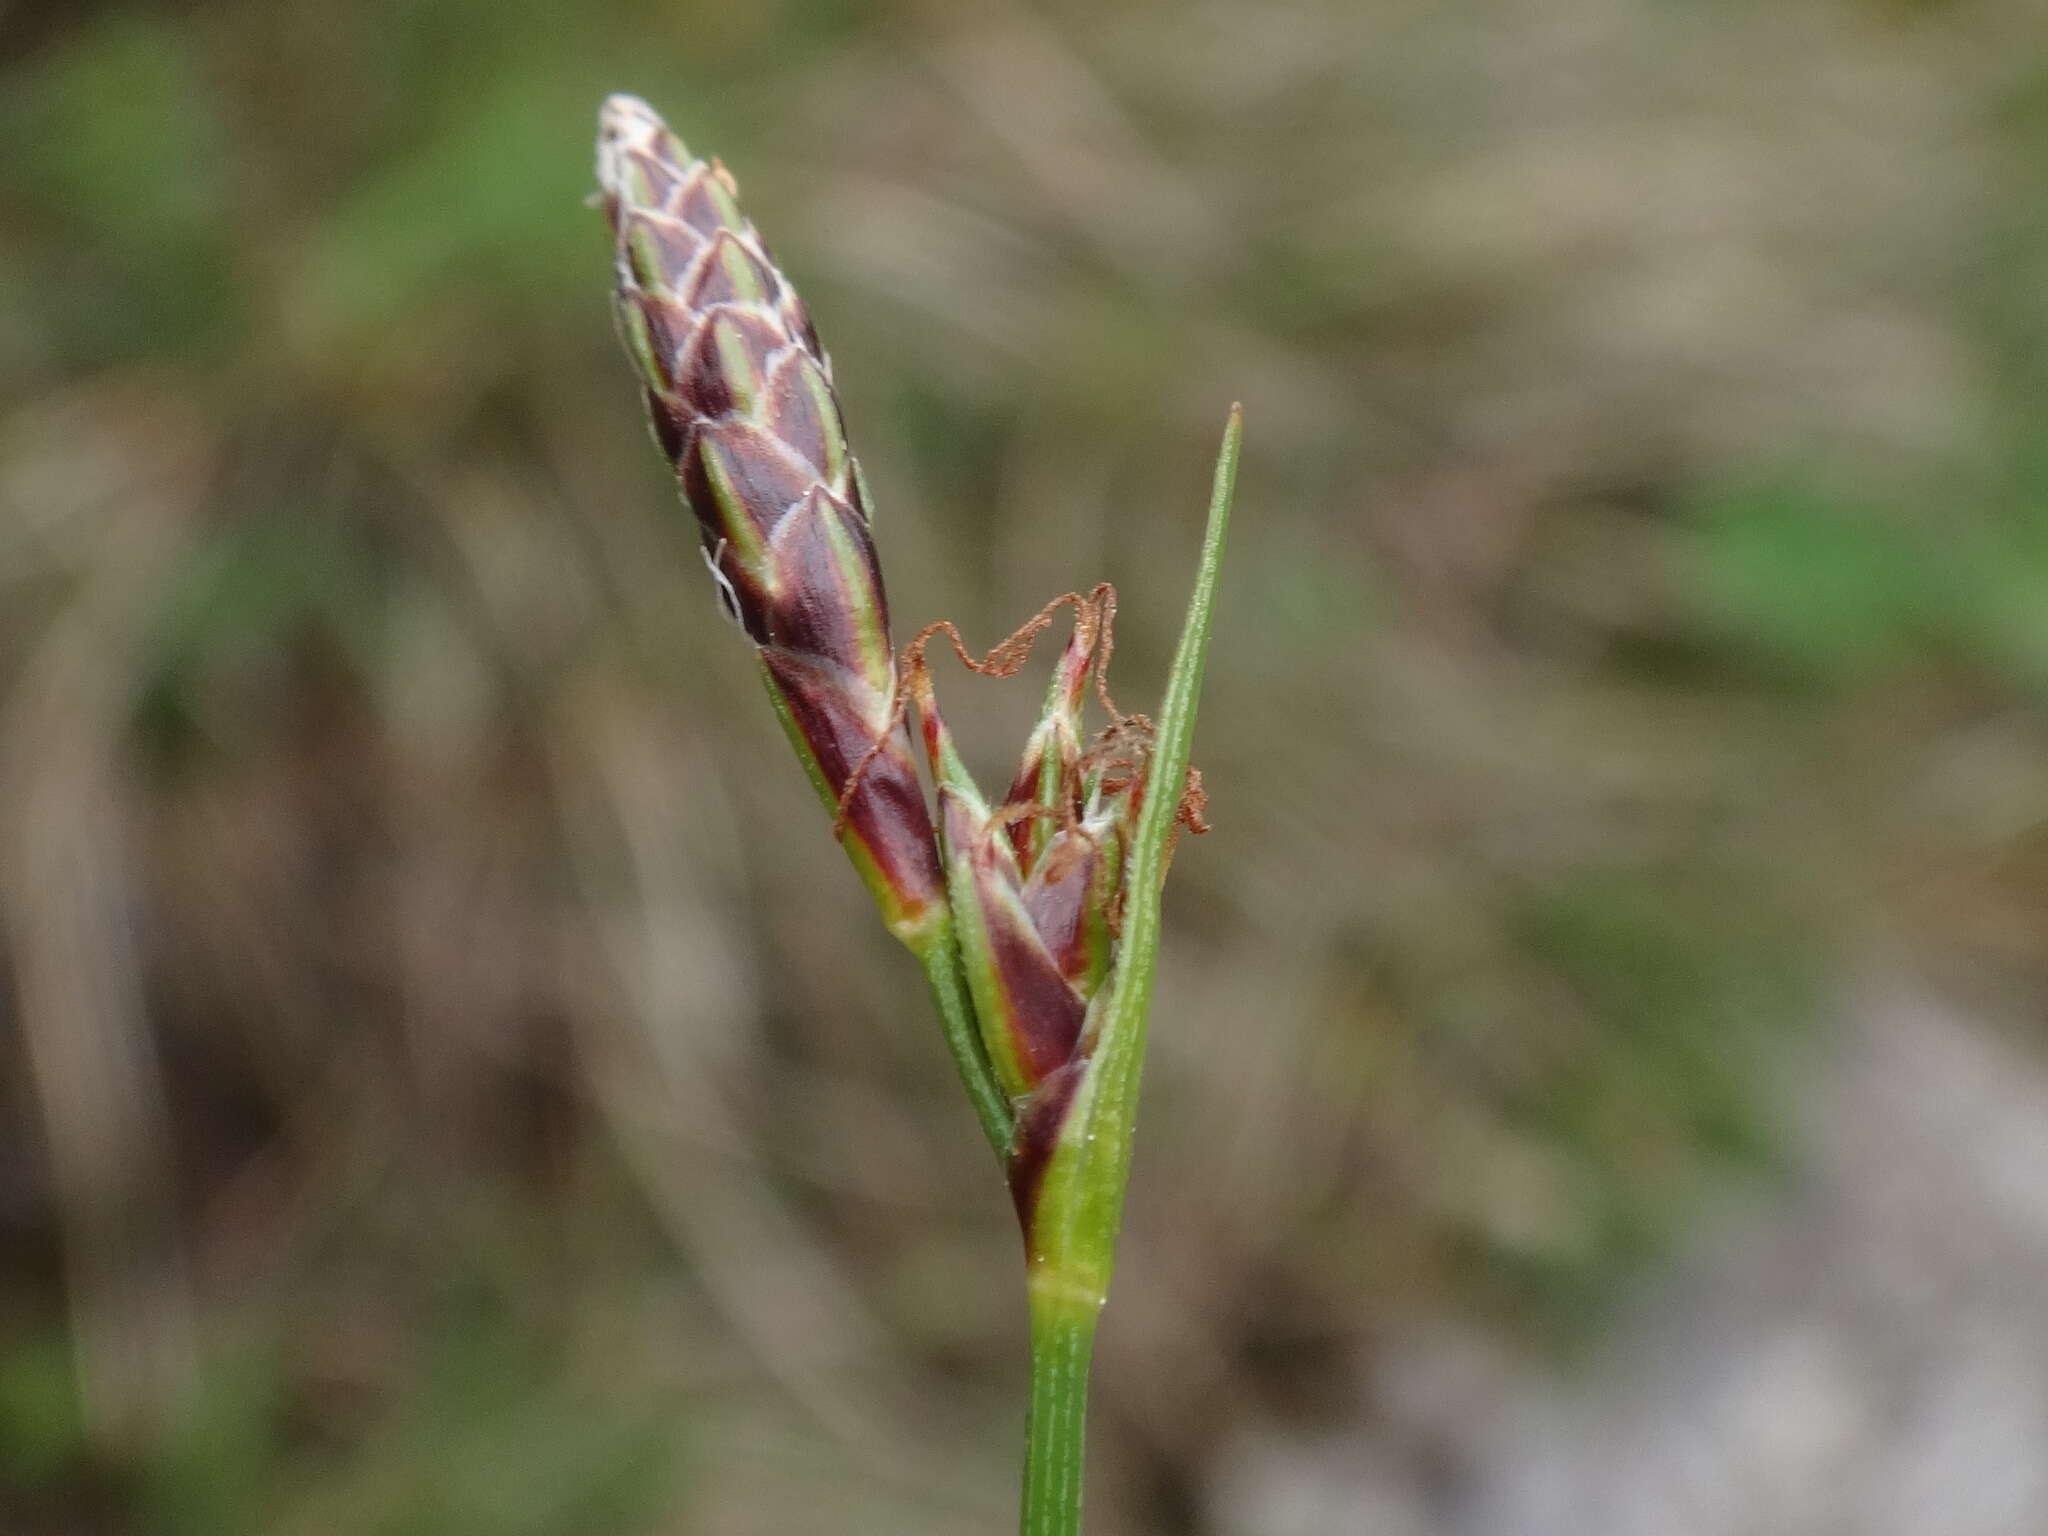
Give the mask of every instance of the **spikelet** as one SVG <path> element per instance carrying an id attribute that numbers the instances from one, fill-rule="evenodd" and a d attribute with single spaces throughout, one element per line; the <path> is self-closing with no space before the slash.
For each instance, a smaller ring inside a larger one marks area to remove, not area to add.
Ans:
<path id="1" fill-rule="evenodd" d="M 894 932 L 916 948 L 944 921 L 944 897 L 931 820 L 896 706 L 897 674 L 864 488 L 848 445 L 827 359 L 804 306 L 738 208 L 733 181 L 720 164 L 695 157 L 644 101 L 624 95 L 609 97 L 601 110 L 596 171 L 615 243 L 615 310 L 620 335 L 639 373 L 654 433 L 700 526 L 703 548 L 725 607 L 758 648 L 769 691 L 820 796 L 837 811 L 840 837 Z"/>

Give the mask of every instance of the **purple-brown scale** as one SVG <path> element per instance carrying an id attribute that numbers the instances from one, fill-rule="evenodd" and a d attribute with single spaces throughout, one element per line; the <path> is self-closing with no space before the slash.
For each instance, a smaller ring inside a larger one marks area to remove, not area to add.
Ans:
<path id="1" fill-rule="evenodd" d="M 694 157 L 644 102 L 616 95 L 601 110 L 597 173 L 615 243 L 615 305 L 622 337 L 640 372 L 654 434 L 699 525 L 703 547 L 744 630 L 762 651 L 764 671 L 827 802 L 834 803 L 861 769 L 841 821 L 866 879 L 898 934 L 916 943 L 943 916 L 943 895 L 930 816 L 895 705 L 896 680 L 882 579 L 826 356 L 805 309 L 738 208 L 734 185 L 722 166 Z"/>

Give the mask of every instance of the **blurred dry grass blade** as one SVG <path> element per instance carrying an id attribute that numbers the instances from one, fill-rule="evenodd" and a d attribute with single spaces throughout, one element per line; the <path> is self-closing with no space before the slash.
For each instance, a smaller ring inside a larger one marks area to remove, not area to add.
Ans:
<path id="1" fill-rule="evenodd" d="M 743 1117 L 731 1103 L 745 1054 L 744 1029 L 756 1006 L 740 959 L 748 946 L 703 893 L 691 849 L 692 779 L 707 769 L 646 728 L 646 701 L 593 686 L 584 690 L 555 740 L 555 773 L 586 923 L 607 971 L 598 996 L 579 1006 L 581 1055 L 599 1106 L 654 1205 L 736 1330 L 775 1376 L 837 1433 L 867 1438 L 877 1421 L 844 1398 L 850 1368 L 873 1357 L 879 1337 L 875 1323 L 830 1260 L 783 1206 L 761 1169 Z"/>
<path id="2" fill-rule="evenodd" d="M 105 1445 L 132 1453 L 157 1437 L 193 1360 L 190 1313 L 171 1173 L 174 1161 L 155 1038 L 144 1006 L 139 934 L 147 899 L 139 877 L 139 791 L 128 755 L 128 721 L 146 662 L 141 645 L 162 569 L 192 529 L 209 449 L 199 419 L 162 399 L 159 378 L 106 381 L 13 419 L 0 446 L 0 519 L 43 529 L 45 609 L 0 707 L 0 921 L 66 1237 L 65 1254 L 83 1394 L 92 1427 Z"/>
<path id="3" fill-rule="evenodd" d="M 985 18 L 971 7 L 930 51 L 966 110 L 981 120 L 1030 173 L 1051 217 L 1069 219 L 1113 263 L 1141 284 L 1198 290 L 1231 248 L 1229 228 L 1204 202 L 1195 184 L 1171 168 L 1109 86 L 1075 51 L 1054 23 L 1022 5 L 999 4 Z"/>

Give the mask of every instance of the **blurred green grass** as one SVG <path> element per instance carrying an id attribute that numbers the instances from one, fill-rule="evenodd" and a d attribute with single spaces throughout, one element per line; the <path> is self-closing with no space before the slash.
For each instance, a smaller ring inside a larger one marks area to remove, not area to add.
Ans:
<path id="1" fill-rule="evenodd" d="M 595 102 L 633 88 L 726 162 L 821 322 L 872 483 L 900 631 L 943 612 L 987 642 L 1055 592 L 1110 578 L 1124 591 L 1119 697 L 1141 708 L 1169 647 L 1215 427 L 1233 397 L 1250 411 L 1242 519 L 1200 745 L 1218 831 L 1181 854 L 1131 1248 L 1172 1295 L 1121 1294 L 1138 1335 L 1207 1341 L 1142 1385 L 1106 1380 L 1101 1463 L 1150 1469 L 1107 1491 L 1104 1529 L 1178 1529 L 1206 1447 L 1265 1399 L 1275 1333 L 1351 1349 L 1416 1305 L 1456 1310 L 1531 1346 L 1581 1337 L 1736 1189 L 1787 1165 L 1836 975 L 1875 948 L 2010 1001 L 2042 991 L 2048 554 L 2037 408 L 2047 355 L 2044 84 L 2025 6 L 1384 5 L 597 5 L 18 5 L 1 58 L 0 486 L 7 1014 L 0 1511 L 23 1530 L 540 1532 L 765 1529 L 806 1498 L 848 1501 L 847 1529 L 953 1530 L 999 1517 L 1020 1364 L 1005 1224 L 904 963 L 868 920 L 713 608 L 608 334 L 604 240 L 584 198 Z M 992 772 L 1032 690 L 959 707 Z M 1177 1417 L 1159 1383 L 1204 1370 L 1230 1387 Z"/>

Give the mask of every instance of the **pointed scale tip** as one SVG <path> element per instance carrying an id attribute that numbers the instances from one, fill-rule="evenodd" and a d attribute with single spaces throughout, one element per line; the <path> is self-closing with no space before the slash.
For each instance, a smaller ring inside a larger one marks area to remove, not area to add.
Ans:
<path id="1" fill-rule="evenodd" d="M 689 153 L 655 110 L 641 98 L 627 93 L 613 93 L 602 103 L 598 117 L 596 172 L 601 189 L 614 194 L 621 186 L 621 158 L 629 151 L 637 150 L 662 160 L 687 161 Z"/>
<path id="2" fill-rule="evenodd" d="M 606 137 L 622 140 L 639 139 L 663 131 L 667 125 L 645 100 L 629 93 L 613 93 L 604 100 L 599 111 L 600 133 Z"/>

